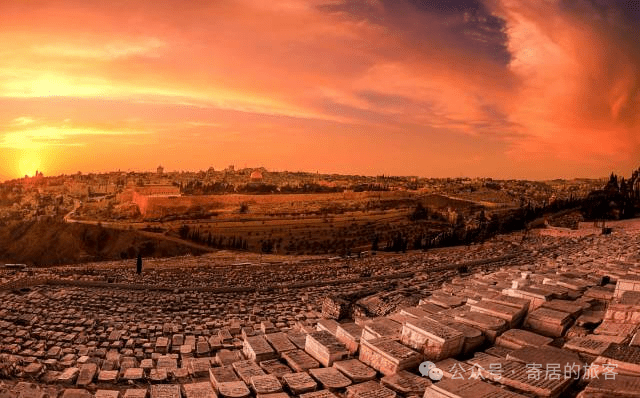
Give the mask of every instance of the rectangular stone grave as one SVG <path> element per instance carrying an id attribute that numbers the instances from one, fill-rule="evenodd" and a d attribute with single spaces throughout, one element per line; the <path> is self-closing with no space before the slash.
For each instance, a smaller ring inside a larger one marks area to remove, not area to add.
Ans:
<path id="1" fill-rule="evenodd" d="M 336 330 L 339 323 L 332 319 L 319 319 L 316 325 L 316 330 L 319 331 L 326 331 L 334 335 L 336 334 Z"/>
<path id="2" fill-rule="evenodd" d="M 529 313 L 526 318 L 524 323 L 524 327 L 542 335 L 550 337 L 562 337 L 566 331 L 571 325 L 573 323 L 573 319 L 569 313 L 559 311 L 541 307 Z"/>
<path id="3" fill-rule="evenodd" d="M 168 378 L 169 375 L 167 369 L 163 368 L 158 369 L 154 368 L 149 370 L 149 381 L 152 383 L 160 383 L 165 382 Z"/>
<path id="4" fill-rule="evenodd" d="M 346 388 L 346 394 L 345 394 L 347 398 L 396 398 L 396 392 L 382 385 L 376 381 L 368 381 L 366 382 L 352 385 Z"/>
<path id="5" fill-rule="evenodd" d="M 228 398 L 244 398 L 248 397 L 252 394 L 246 384 L 242 381 L 235 381 L 233 382 L 225 382 L 220 384 L 218 388 L 218 393 L 221 397 Z"/>
<path id="6" fill-rule="evenodd" d="M 167 354 L 169 349 L 169 339 L 165 337 L 159 337 L 156 341 L 155 347 L 155 351 L 162 354 Z"/>
<path id="7" fill-rule="evenodd" d="M 453 358 L 448 358 L 441 361 L 436 362 L 435 365 L 443 372 L 443 376 L 447 378 L 455 378 L 460 379 L 468 377 L 468 372 L 473 366 L 467 363 L 459 361 Z"/>
<path id="8" fill-rule="evenodd" d="M 601 375 L 595 378 L 592 378 L 588 385 L 579 396 L 581 398 L 599 398 L 603 397 L 620 398 L 640 398 L 640 377 L 617 374 L 612 377 L 605 377 Z"/>
<path id="9" fill-rule="evenodd" d="M 235 350 L 230 350 L 222 349 L 217 352 L 215 356 L 217 364 L 221 366 L 229 366 L 238 361 L 246 360 L 243 356 L 241 351 Z"/>
<path id="10" fill-rule="evenodd" d="M 482 300 L 475 304 L 469 305 L 471 311 L 478 312 L 491 316 L 505 320 L 507 323 L 509 328 L 513 328 L 519 326 L 522 322 L 526 314 L 526 310 L 498 303 Z"/>
<path id="11" fill-rule="evenodd" d="M 320 391 L 311 392 L 303 394 L 300 395 L 300 398 L 339 398 L 329 390 L 318 390 Z"/>
<path id="12" fill-rule="evenodd" d="M 144 370 L 141 368 L 127 368 L 124 372 L 121 378 L 125 381 L 139 381 L 143 379 L 144 377 Z"/>
<path id="13" fill-rule="evenodd" d="M 282 354 L 284 352 L 291 351 L 297 349 L 297 348 L 289 339 L 285 333 L 280 332 L 276 333 L 271 333 L 264 336 L 269 343 L 278 354 Z"/>
<path id="14" fill-rule="evenodd" d="M 519 394 L 505 390 L 499 387 L 477 379 L 443 379 L 427 388 L 424 394 L 423 398 L 524 398 L 524 395 Z"/>
<path id="15" fill-rule="evenodd" d="M 359 360 L 386 375 L 392 374 L 402 370 L 415 368 L 423 361 L 423 355 L 403 345 L 396 340 L 380 338 L 382 339 L 362 340 L 359 357 Z"/>
<path id="16" fill-rule="evenodd" d="M 427 318 L 414 318 L 406 321 L 403 326 L 401 339 L 402 343 L 424 354 L 425 359 L 432 361 L 438 361 L 445 358 L 458 355 L 462 350 L 464 342 L 464 335 L 459 331 Z"/>
<path id="17" fill-rule="evenodd" d="M 70 385 L 74 384 L 79 373 L 79 369 L 74 367 L 70 367 L 63 370 L 61 374 L 57 377 L 57 382 L 61 384 Z"/>
<path id="18" fill-rule="evenodd" d="M 133 388 L 129 389 L 126 389 L 123 395 L 123 398 L 147 398 L 148 394 L 148 392 L 146 388 Z"/>
<path id="19" fill-rule="evenodd" d="M 366 322 L 363 328 L 361 339 L 362 340 L 374 339 L 384 337 L 394 339 L 399 339 L 402 332 L 402 324 L 385 317 L 379 318 Z"/>
<path id="20" fill-rule="evenodd" d="M 480 330 L 488 341 L 492 343 L 494 342 L 496 337 L 508 329 L 507 321 L 482 313 L 469 311 L 468 305 L 452 309 L 444 311 L 439 315 L 443 315 L 451 317 L 456 321 Z"/>
<path id="21" fill-rule="evenodd" d="M 544 365 L 539 373 L 532 368 L 523 363 L 508 360 L 501 362 L 499 369 L 481 369 L 480 372 L 486 379 L 527 393 L 533 394 L 538 397 L 545 397 L 553 398 L 562 396 L 560 395 L 576 380 L 569 377 L 564 377 L 562 366 L 557 373 L 557 377 L 549 377 L 547 372 L 548 370 Z"/>
<path id="22" fill-rule="evenodd" d="M 548 366 L 555 365 L 560 365 L 561 369 L 570 368 L 575 365 L 583 366 L 584 364 L 579 355 L 572 351 L 550 346 L 543 346 L 539 347 L 524 347 L 518 350 L 514 350 L 507 355 L 507 359 L 520 362 L 524 364 L 541 364 L 543 369 L 547 369 Z"/>
<path id="23" fill-rule="evenodd" d="M 93 398 L 93 395 L 86 390 L 84 389 L 68 388 L 63 391 L 61 398 Z"/>
<path id="24" fill-rule="evenodd" d="M 174 358 L 169 356 L 162 356 L 157 359 L 156 364 L 156 368 L 161 369 L 165 369 L 169 371 L 179 368 L 178 367 L 177 359 Z"/>
<path id="25" fill-rule="evenodd" d="M 358 350 L 363 328 L 355 323 L 342 323 L 337 326 L 335 336 L 336 334 L 336 338 L 346 346 L 348 350 L 350 355 L 354 355 Z"/>
<path id="26" fill-rule="evenodd" d="M 256 394 L 270 394 L 275 393 L 282 392 L 282 386 L 277 378 L 273 375 L 261 375 L 259 376 L 252 376 L 250 382 L 251 387 Z"/>
<path id="27" fill-rule="evenodd" d="M 339 389 L 344 388 L 352 384 L 351 380 L 350 380 L 339 371 L 332 367 L 328 368 L 322 368 L 310 369 L 309 373 L 323 388 L 332 390 L 333 389 Z"/>
<path id="28" fill-rule="evenodd" d="M 277 358 L 277 354 L 268 342 L 263 335 L 256 335 L 254 336 L 247 336 L 243 343 L 243 352 L 247 358 L 256 361 L 262 361 Z"/>
<path id="29" fill-rule="evenodd" d="M 303 372 L 313 368 L 317 368 L 320 367 L 320 363 L 304 351 L 302 350 L 296 350 L 283 353 L 282 357 L 288 365 L 294 370 L 298 372 Z"/>
<path id="30" fill-rule="evenodd" d="M 305 372 L 300 372 L 296 373 L 292 373 L 286 374 L 282 376 L 283 383 L 287 386 L 292 393 L 296 395 L 303 394 L 309 392 L 315 391 L 317 388 L 317 383 Z"/>
<path id="31" fill-rule="evenodd" d="M 207 377 L 209 373 L 210 366 L 210 360 L 207 358 L 198 358 L 194 359 L 190 359 L 186 365 L 190 375 L 194 377 Z M 183 365 L 184 367 L 184 362 Z"/>
<path id="32" fill-rule="evenodd" d="M 213 387 L 218 391 L 218 386 L 222 383 L 240 381 L 240 380 L 234 371 L 232 367 L 214 367 L 209 370 L 210 381 Z"/>
<path id="33" fill-rule="evenodd" d="M 211 383 L 207 382 L 200 382 L 194 383 L 183 384 L 182 387 L 184 398 L 217 398 L 216 394 L 212 387 Z"/>
<path id="34" fill-rule="evenodd" d="M 570 350 L 597 356 L 605 352 L 608 347 L 610 346 L 611 342 L 604 341 L 594 338 L 593 335 L 589 335 L 585 336 L 581 336 L 573 338 L 566 342 L 563 347 Z"/>
<path id="35" fill-rule="evenodd" d="M 79 371 L 78 377 L 76 383 L 77 387 L 85 387 L 91 384 L 97 372 L 98 368 L 95 363 L 85 363 L 80 366 Z"/>
<path id="36" fill-rule="evenodd" d="M 327 367 L 331 366 L 334 361 L 343 359 L 348 356 L 349 353 L 345 345 L 338 340 L 333 335 L 326 331 L 319 331 L 307 335 L 305 347 L 305 351 L 323 365 Z"/>
<path id="37" fill-rule="evenodd" d="M 233 368 L 241 379 L 248 385 L 252 384 L 251 383 L 251 378 L 255 376 L 262 376 L 267 374 L 254 362 L 249 360 L 239 361 L 233 364 Z"/>
<path id="38" fill-rule="evenodd" d="M 120 391 L 116 390 L 108 390 L 100 389 L 95 391 L 94 398 L 120 398 Z"/>
<path id="39" fill-rule="evenodd" d="M 398 393 L 404 396 L 422 396 L 427 388 L 432 384 L 428 377 L 422 377 L 413 373 L 403 370 L 394 374 L 385 376 L 381 378 L 381 384 Z"/>
<path id="40" fill-rule="evenodd" d="M 288 331 L 286 334 L 290 341 L 299 349 L 304 349 L 306 342 L 306 333 L 305 333 L 298 331 Z"/>
<path id="41" fill-rule="evenodd" d="M 584 309 L 582 304 L 566 300 L 552 300 L 546 302 L 542 304 L 541 308 L 547 308 L 558 311 L 569 313 L 573 319 L 577 319 L 580 316 Z"/>
<path id="42" fill-rule="evenodd" d="M 101 370 L 98 374 L 97 380 L 100 382 L 107 383 L 114 383 L 118 380 L 119 371 L 115 370 Z"/>
<path id="43" fill-rule="evenodd" d="M 294 372 L 288 366 L 276 359 L 277 360 L 273 360 L 263 361 L 258 364 L 266 373 L 274 375 L 280 379 L 283 375 Z"/>
<path id="44" fill-rule="evenodd" d="M 366 365 L 357 359 L 347 359 L 349 360 L 338 361 L 334 362 L 333 366 L 345 375 L 355 383 L 360 383 L 375 379 L 377 374 L 374 369 Z"/>
<path id="45" fill-rule="evenodd" d="M 158 384 L 156 385 L 151 385 L 150 390 L 150 398 L 181 398 L 180 385 L 168 385 Z"/>
<path id="46" fill-rule="evenodd" d="M 458 331 L 462 333 L 464 337 L 464 341 L 461 353 L 463 355 L 469 355 L 476 351 L 486 340 L 484 335 L 480 329 L 457 321 L 450 317 L 442 314 L 431 314 L 426 318 L 433 320 Z"/>
<path id="47" fill-rule="evenodd" d="M 511 329 L 496 338 L 496 345 L 512 349 L 519 349 L 527 346 L 538 347 L 550 344 L 553 340 L 552 338 L 540 335 L 533 332 L 520 329 Z"/>
<path id="48" fill-rule="evenodd" d="M 640 347 L 631 346 L 613 343 L 592 363 L 601 366 L 605 364 L 612 364 L 615 368 L 616 373 L 618 373 L 635 376 L 640 376 Z"/>

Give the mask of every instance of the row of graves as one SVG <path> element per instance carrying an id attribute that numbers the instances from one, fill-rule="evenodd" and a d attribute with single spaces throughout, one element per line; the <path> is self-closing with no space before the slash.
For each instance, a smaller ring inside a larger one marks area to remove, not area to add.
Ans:
<path id="1" fill-rule="evenodd" d="M 640 397 L 640 336 L 636 330 L 640 321 L 640 276 L 630 273 L 636 264 L 591 262 L 582 264 L 548 264 L 518 271 L 506 268 L 490 273 L 455 279 L 420 300 L 417 305 L 404 307 L 388 316 L 375 318 L 300 320 L 291 328 L 279 328 L 267 320 L 254 327 L 238 324 L 222 329 L 212 338 L 174 333 L 171 338 L 160 336 L 150 348 L 151 357 L 140 360 L 128 352 L 116 349 L 87 351 L 68 368 L 53 370 L 40 363 L 25 369 L 24 376 L 39 382 L 22 382 L 0 388 L 0 398 L 192 398 L 215 397 L 305 398 L 486 397 Z M 122 337 L 114 334 L 111 338 L 115 341 Z"/>

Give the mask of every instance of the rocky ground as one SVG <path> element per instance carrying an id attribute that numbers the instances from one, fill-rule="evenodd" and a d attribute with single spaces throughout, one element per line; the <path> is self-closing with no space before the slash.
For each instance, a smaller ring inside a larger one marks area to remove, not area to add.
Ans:
<path id="1" fill-rule="evenodd" d="M 640 338 L 635 333 L 640 322 L 639 221 L 611 223 L 612 235 L 600 235 L 600 230 L 583 224 L 579 230 L 552 228 L 527 235 L 515 234 L 498 237 L 484 244 L 401 254 L 382 254 L 352 259 L 305 258 L 247 255 L 226 252 L 166 259 L 145 259 L 143 275 L 137 275 L 132 260 L 0 272 L 0 398 L 142 397 L 303 397 L 475 397 L 640 396 Z M 437 371 L 419 364 L 432 361 Z"/>

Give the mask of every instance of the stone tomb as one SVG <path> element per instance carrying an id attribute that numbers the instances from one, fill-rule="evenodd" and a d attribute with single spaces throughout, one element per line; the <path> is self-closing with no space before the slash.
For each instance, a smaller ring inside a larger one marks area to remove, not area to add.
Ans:
<path id="1" fill-rule="evenodd" d="M 235 381 L 233 382 L 228 382 L 220 383 L 218 387 L 218 392 L 221 397 L 230 398 L 244 398 L 248 397 L 252 394 L 246 384 L 242 381 Z"/>
<path id="2" fill-rule="evenodd" d="M 283 375 L 287 374 L 292 373 L 292 369 L 278 360 L 271 360 L 259 362 L 259 366 L 268 374 L 272 374 L 280 379 Z"/>
<path id="3" fill-rule="evenodd" d="M 403 326 L 401 339 L 402 343 L 424 354 L 425 359 L 432 361 L 438 361 L 445 358 L 458 355 L 462 350 L 464 342 L 464 335 L 459 331 L 427 318 L 414 318 L 407 320 Z"/>
<path id="4" fill-rule="evenodd" d="M 116 390 L 108 390 L 100 389 L 95 392 L 94 397 L 95 398 L 119 398 L 120 396 L 120 391 Z"/>
<path id="5" fill-rule="evenodd" d="M 282 357 L 290 367 L 294 370 L 298 372 L 303 372 L 313 368 L 318 368 L 321 364 L 304 351 L 300 350 L 295 350 L 293 351 L 289 351 L 283 354 Z"/>
<path id="6" fill-rule="evenodd" d="M 311 392 L 303 394 L 300 395 L 300 398 L 339 398 L 329 390 L 321 390 L 319 391 Z"/>
<path id="7" fill-rule="evenodd" d="M 522 322 L 526 314 L 526 310 L 519 308 L 485 300 L 482 300 L 474 304 L 469 305 L 471 311 L 478 312 L 499 318 L 505 320 L 510 328 L 518 327 Z"/>
<path id="8" fill-rule="evenodd" d="M 307 335 L 305 347 L 305 351 L 323 365 L 327 367 L 331 366 L 333 362 L 347 357 L 349 353 L 345 345 L 336 339 L 333 335 L 326 331 L 319 331 Z"/>
<path id="9" fill-rule="evenodd" d="M 347 398 L 396 398 L 396 393 L 392 390 L 386 387 L 375 381 L 368 381 L 363 383 L 353 385 L 346 388 L 346 394 L 345 394 Z"/>
<path id="10" fill-rule="evenodd" d="M 399 339 L 402 332 L 402 324 L 388 318 L 384 317 L 372 320 L 365 323 L 362 333 L 361 340 L 367 340 L 385 337 L 386 338 Z"/>
<path id="11" fill-rule="evenodd" d="M 528 331 L 520 329 L 511 329 L 496 338 L 496 344 L 510 349 L 517 349 L 529 346 L 532 347 L 538 347 L 550 344 L 553 340 L 552 338 L 544 336 Z"/>
<path id="12" fill-rule="evenodd" d="M 501 362 L 499 367 L 492 369 L 480 369 L 482 376 L 489 380 L 528 393 L 533 394 L 538 397 L 552 398 L 559 397 L 576 379 L 564 376 L 563 367 L 557 372 L 557 378 L 547 376 L 547 368 L 543 365 L 539 372 L 533 370 L 524 363 L 506 360 Z M 531 363 L 540 363 L 538 362 L 528 362 Z"/>
<path id="13" fill-rule="evenodd" d="M 282 392 L 282 386 L 278 380 L 274 375 L 263 375 L 259 376 L 255 376 L 251 377 L 250 385 L 254 391 L 258 394 L 270 394 L 275 393 Z"/>
<path id="14" fill-rule="evenodd" d="M 253 336 L 248 336 L 244 339 L 243 346 L 243 352 L 247 358 L 256 361 L 262 361 L 277 358 L 277 354 L 271 346 L 263 335 L 257 335 Z"/>
<path id="15" fill-rule="evenodd" d="M 267 374 L 254 362 L 249 360 L 239 361 L 233 364 L 233 368 L 241 379 L 247 384 L 250 385 L 252 377 L 257 376 L 262 376 Z"/>
<path id="16" fill-rule="evenodd" d="M 454 379 L 443 379 L 437 383 L 431 385 L 425 392 L 423 398 L 524 398 L 523 395 L 508 391 L 494 385 L 475 379 L 466 379 L 462 380 Z"/>
<path id="17" fill-rule="evenodd" d="M 423 355 L 403 345 L 399 342 L 391 339 L 381 338 L 382 339 L 363 340 L 361 345 L 359 357 L 359 360 L 386 375 L 396 373 L 401 370 L 416 368 L 423 361 Z"/>
<path id="18" fill-rule="evenodd" d="M 616 373 L 615 377 L 606 378 L 602 376 L 592 379 L 588 385 L 578 396 L 578 398 L 596 398 L 605 397 L 636 398 L 640 398 L 640 377 L 620 375 Z"/>
<path id="19" fill-rule="evenodd" d="M 529 313 L 524 322 L 524 327 L 542 335 L 550 337 L 562 337 L 566 331 L 571 325 L 573 321 L 571 314 L 547 308 L 541 307 Z"/>
<path id="20" fill-rule="evenodd" d="M 385 376 L 380 380 L 383 385 L 399 393 L 404 396 L 408 396 L 415 395 L 422 396 L 427 388 L 433 383 L 426 377 L 422 377 L 407 371 L 403 370 L 394 374 Z"/>
<path id="21" fill-rule="evenodd" d="M 325 389 L 336 389 L 345 388 L 353 383 L 339 371 L 332 367 L 330 368 L 322 368 L 310 369 L 309 372 L 313 378 L 317 380 Z"/>
<path id="22" fill-rule="evenodd" d="M 85 363 L 80 366 L 79 371 L 78 377 L 76 383 L 77 387 L 85 387 L 89 385 L 93 380 L 97 372 L 98 366 L 94 363 Z"/>
<path id="23" fill-rule="evenodd" d="M 61 396 L 61 398 L 93 398 L 93 395 L 86 390 L 82 389 L 68 388 L 69 389 L 65 389 Z"/>
<path id="24" fill-rule="evenodd" d="M 588 335 L 586 336 L 573 338 L 564 344 L 564 348 L 570 350 L 597 356 L 603 354 L 610 346 L 611 342 L 604 341 L 596 338 L 592 335 Z"/>
<path id="25" fill-rule="evenodd" d="M 209 370 L 210 380 L 213 387 L 217 390 L 222 383 L 226 383 L 230 382 L 241 381 L 231 367 L 214 367 Z"/>
<path id="26" fill-rule="evenodd" d="M 317 387 L 317 383 L 305 372 L 300 372 L 296 373 L 292 373 L 281 376 L 284 383 L 289 389 L 293 394 L 297 395 L 309 392 L 315 391 Z"/>
<path id="27" fill-rule="evenodd" d="M 640 376 L 640 347 L 631 346 L 613 343 L 599 356 L 596 359 L 593 363 L 600 366 L 607 364 L 612 364 L 616 373 L 624 374 L 634 376 Z"/>
<path id="28" fill-rule="evenodd" d="M 275 350 L 278 354 L 282 354 L 284 352 L 295 350 L 296 346 L 290 341 L 286 334 L 281 332 L 271 333 L 264 336 L 268 342 Z"/>
<path id="29" fill-rule="evenodd" d="M 122 398 L 146 398 L 148 394 L 148 392 L 146 388 L 137 388 L 133 389 L 127 389 L 124 394 Z"/>
<path id="30" fill-rule="evenodd" d="M 358 350 L 363 328 L 361 326 L 351 322 L 349 323 L 342 323 L 337 326 L 335 335 L 338 340 L 342 342 L 346 346 L 348 350 L 350 355 L 354 355 Z"/>
<path id="31" fill-rule="evenodd" d="M 180 385 L 162 384 L 158 384 L 156 385 L 151 385 L 150 390 L 150 398 L 181 398 Z"/>
<path id="32" fill-rule="evenodd" d="M 215 393 L 210 382 L 200 382 L 196 383 L 190 383 L 182 385 L 182 390 L 185 398 L 217 398 Z"/>
<path id="33" fill-rule="evenodd" d="M 342 361 L 337 361 L 332 365 L 348 377 L 355 383 L 359 383 L 375 379 L 377 374 L 375 370 L 359 361 L 358 359 L 350 359 Z"/>
<path id="34" fill-rule="evenodd" d="M 543 370 L 553 366 L 560 367 L 564 375 L 564 370 L 574 368 L 578 371 L 583 367 L 584 363 L 576 353 L 572 351 L 550 346 L 544 346 L 540 347 L 525 347 L 511 352 L 507 355 L 507 359 L 519 362 L 523 364 L 540 364 Z"/>
<path id="35" fill-rule="evenodd" d="M 503 333 L 505 331 L 509 329 L 506 321 L 483 313 L 470 311 L 467 305 L 453 309 L 444 311 L 443 314 L 453 317 L 456 321 L 479 329 L 490 342 L 495 342 L 496 337 Z"/>

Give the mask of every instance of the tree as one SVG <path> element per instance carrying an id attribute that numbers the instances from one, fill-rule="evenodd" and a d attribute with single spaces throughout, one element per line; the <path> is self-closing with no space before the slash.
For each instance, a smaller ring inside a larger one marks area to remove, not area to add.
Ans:
<path id="1" fill-rule="evenodd" d="M 136 266 L 136 270 L 138 275 L 140 275 L 142 272 L 142 257 L 140 253 L 139 253 L 137 257 Z"/>

